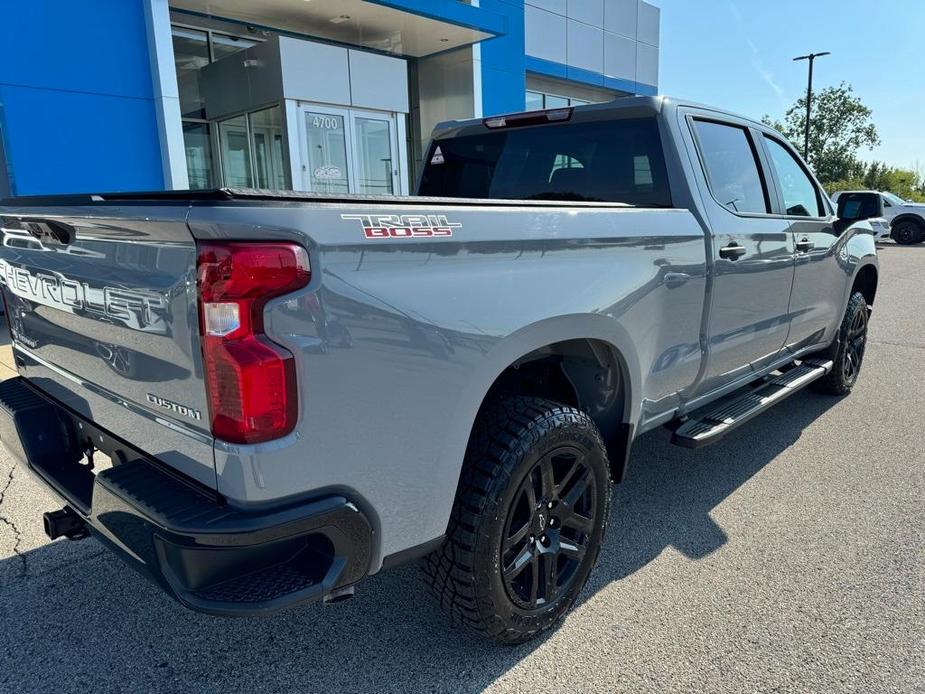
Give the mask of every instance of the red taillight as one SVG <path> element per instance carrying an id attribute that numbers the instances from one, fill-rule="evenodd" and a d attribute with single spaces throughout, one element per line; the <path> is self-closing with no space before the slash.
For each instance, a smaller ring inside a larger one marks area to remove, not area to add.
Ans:
<path id="1" fill-rule="evenodd" d="M 298 398 L 294 358 L 290 352 L 269 340 L 264 333 L 263 314 L 266 303 L 271 299 L 305 287 L 311 278 L 308 257 L 304 248 L 295 243 L 199 243 L 197 260 L 201 335 L 212 431 L 217 438 L 234 443 L 254 443 L 281 437 L 294 429 L 298 413 Z"/>

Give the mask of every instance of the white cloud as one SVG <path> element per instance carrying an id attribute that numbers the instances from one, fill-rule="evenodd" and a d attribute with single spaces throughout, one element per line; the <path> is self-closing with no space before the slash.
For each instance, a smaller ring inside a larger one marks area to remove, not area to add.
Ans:
<path id="1" fill-rule="evenodd" d="M 774 74 L 764 63 L 761 52 L 752 39 L 745 35 L 745 25 L 744 18 L 739 8 L 733 0 L 729 0 L 728 4 L 731 12 L 735 18 L 745 41 L 751 52 L 751 65 L 756 72 L 767 85 L 772 89 L 779 101 L 783 109 L 789 104 L 783 89 L 777 81 Z"/>

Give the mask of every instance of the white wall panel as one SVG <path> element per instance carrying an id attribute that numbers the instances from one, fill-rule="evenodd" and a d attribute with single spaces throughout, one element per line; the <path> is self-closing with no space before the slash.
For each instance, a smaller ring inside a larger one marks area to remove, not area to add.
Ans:
<path id="1" fill-rule="evenodd" d="M 658 86 L 659 61 L 659 49 L 643 43 L 637 43 L 637 58 L 636 81 L 651 85 Z"/>
<path id="2" fill-rule="evenodd" d="M 603 26 L 604 18 L 603 0 L 567 0 L 567 17 L 599 28 Z"/>
<path id="3" fill-rule="evenodd" d="M 568 34 L 567 65 L 600 73 L 603 73 L 603 30 L 572 20 L 568 20 Z"/>
<path id="4" fill-rule="evenodd" d="M 525 42 L 527 55 L 564 64 L 567 60 L 567 45 L 566 20 L 564 16 L 559 15 L 530 6 L 525 6 Z"/>
<path id="5" fill-rule="evenodd" d="M 637 13 L 639 0 L 604 0 L 604 30 L 635 39 L 637 35 Z"/>
<path id="6" fill-rule="evenodd" d="M 536 7 L 561 15 L 565 16 L 567 11 L 567 0 L 527 0 L 526 5 Z"/>
<path id="7" fill-rule="evenodd" d="M 638 6 L 637 39 L 641 42 L 654 46 L 659 46 L 659 38 L 660 10 L 659 8 L 641 0 L 640 0 Z"/>
<path id="8" fill-rule="evenodd" d="M 630 38 L 608 32 L 604 32 L 604 75 L 632 81 L 636 81 L 636 42 Z"/>
<path id="9" fill-rule="evenodd" d="M 405 60 L 373 53 L 350 49 L 349 57 L 351 104 L 356 107 L 407 113 L 409 109 L 407 64 Z"/>

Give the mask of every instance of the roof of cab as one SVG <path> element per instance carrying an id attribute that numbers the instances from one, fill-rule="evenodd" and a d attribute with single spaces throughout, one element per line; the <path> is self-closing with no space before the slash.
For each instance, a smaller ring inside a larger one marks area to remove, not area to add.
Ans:
<path id="1" fill-rule="evenodd" d="M 679 107 L 687 107 L 700 109 L 750 122 L 759 127 L 767 128 L 768 126 L 752 118 L 726 110 L 692 101 L 677 99 L 664 95 L 640 96 L 618 97 L 608 102 L 589 104 L 571 107 L 575 115 L 592 117 L 607 114 L 622 118 L 656 116 Z M 440 139 L 459 135 L 466 131 L 485 128 L 487 117 L 445 121 L 437 124 L 432 133 L 433 139 Z M 492 115 L 490 118 L 499 118 L 505 116 L 520 115 L 525 112 Z M 549 111 L 558 111 L 563 109 L 545 109 Z"/>

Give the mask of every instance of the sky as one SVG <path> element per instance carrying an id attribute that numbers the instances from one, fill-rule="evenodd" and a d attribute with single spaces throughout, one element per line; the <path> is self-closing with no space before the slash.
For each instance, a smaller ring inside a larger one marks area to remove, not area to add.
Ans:
<path id="1" fill-rule="evenodd" d="M 864 160 L 880 160 L 896 167 L 925 169 L 925 0 L 648 0 L 661 7 L 660 93 L 698 101 L 759 119 L 766 114 L 778 119 L 806 91 L 807 61 L 793 62 L 792 58 L 812 52 L 831 51 L 832 55 L 816 59 L 814 70 L 814 91 L 845 81 L 871 110 L 883 144 L 871 151 L 864 149 L 859 154 Z"/>

